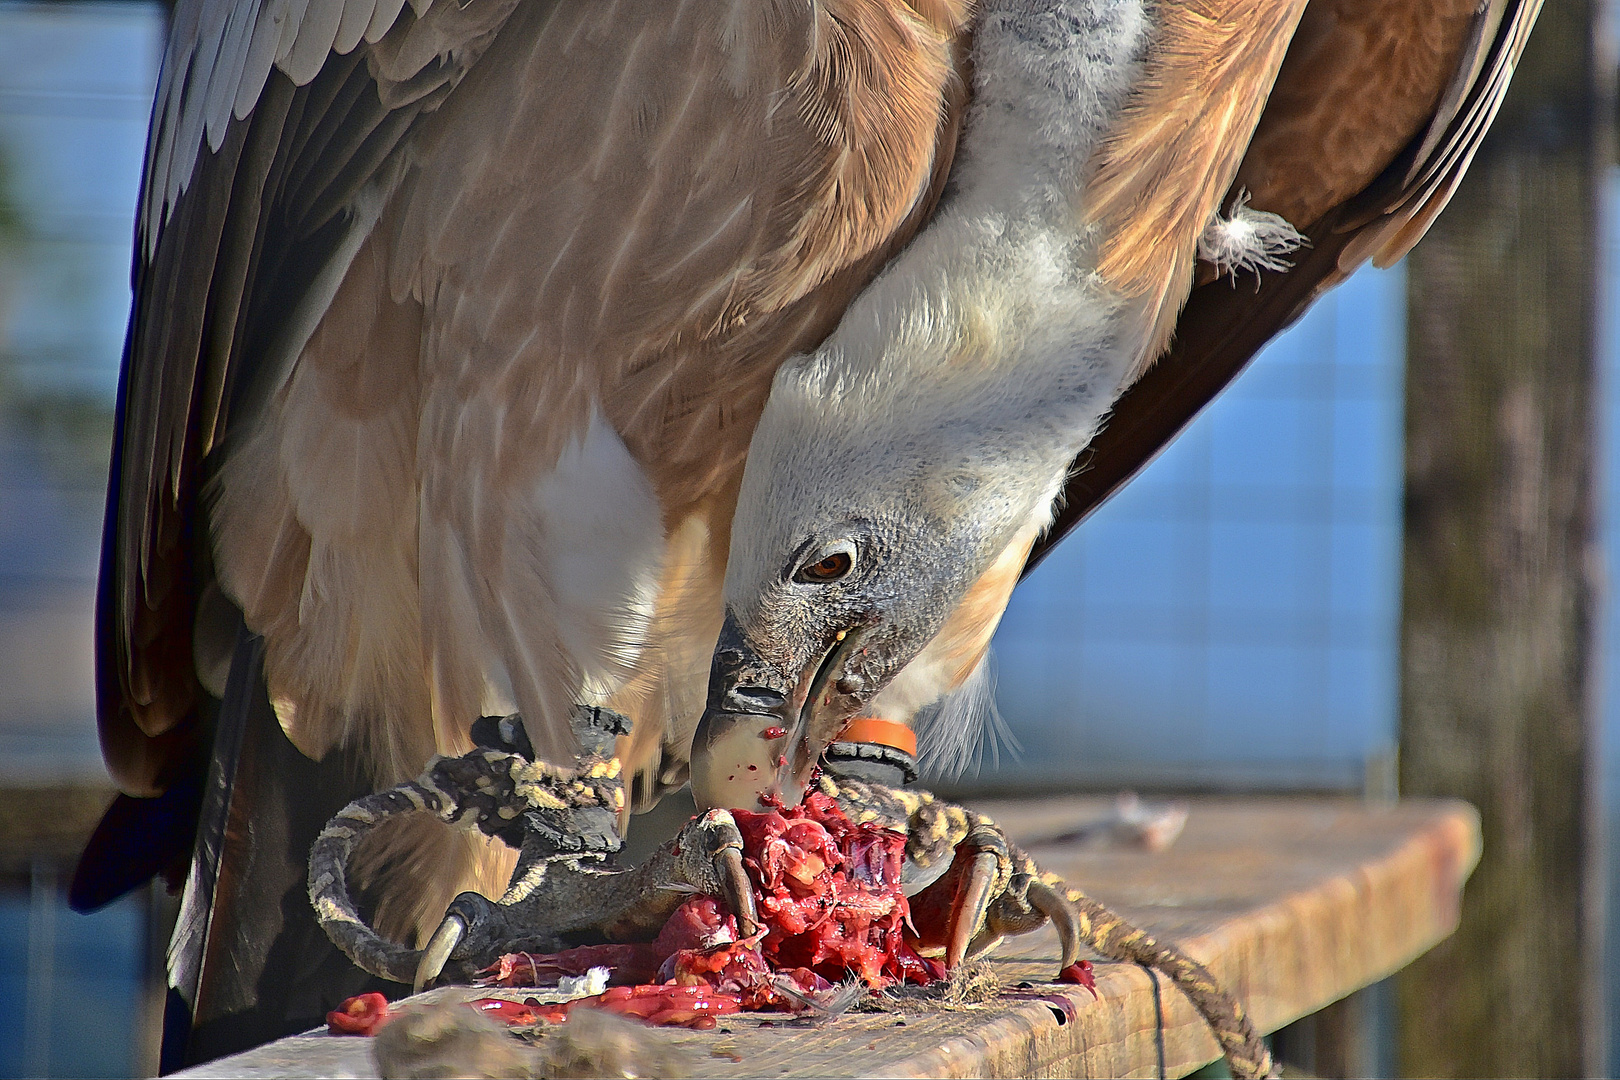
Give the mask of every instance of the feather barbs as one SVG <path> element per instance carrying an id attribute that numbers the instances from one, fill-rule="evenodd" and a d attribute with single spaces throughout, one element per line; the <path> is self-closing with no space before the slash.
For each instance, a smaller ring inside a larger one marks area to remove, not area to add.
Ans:
<path id="1" fill-rule="evenodd" d="M 1240 191 L 1225 216 L 1218 211 L 1212 214 L 1198 240 L 1197 250 L 1199 258 L 1211 263 L 1218 274 L 1229 275 L 1235 284 L 1239 272 L 1258 274 L 1259 270 L 1284 271 L 1292 264 L 1284 256 L 1309 243 L 1305 237 L 1280 215 L 1251 208 L 1247 192 Z"/>
<path id="2" fill-rule="evenodd" d="M 1163 350 L 1190 287 L 1198 240 L 1234 177 L 1305 6 L 1305 0 L 1191 0 L 1185 3 L 1157 5 L 1158 23 L 1141 78 L 1116 127 L 1099 151 L 1082 198 L 1083 211 L 1102 237 L 1097 273 L 1124 296 L 1146 301 L 1153 326 L 1137 365 L 1138 374 Z"/>

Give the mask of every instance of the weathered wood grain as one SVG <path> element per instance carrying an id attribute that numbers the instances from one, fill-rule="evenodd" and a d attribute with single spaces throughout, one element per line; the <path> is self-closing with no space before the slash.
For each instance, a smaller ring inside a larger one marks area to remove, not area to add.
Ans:
<path id="1" fill-rule="evenodd" d="M 1463 884 L 1479 855 L 1478 818 L 1467 805 L 1452 801 L 1413 801 L 1380 810 L 1347 799 L 1197 800 L 1181 840 L 1167 853 L 1080 851 L 1041 841 L 1105 813 L 1101 800 L 1074 797 L 979 804 L 1044 863 L 1164 938 L 1177 941 L 1245 996 L 1260 1027 L 1274 1030 L 1398 969 L 1448 934 L 1456 923 Z M 994 965 L 1006 991 L 995 1003 L 945 1011 L 904 1003 L 892 1012 L 847 1014 L 828 1026 L 800 1026 L 777 1016 L 744 1015 L 709 1033 L 670 1031 L 662 1035 L 691 1056 L 694 1076 L 1068 1076 L 1072 1077 L 1184 1075 L 1218 1055 L 1214 1042 L 1186 1000 L 1143 968 L 1098 962 L 1098 1001 L 1077 987 L 1048 984 L 1058 955 L 1055 935 L 1044 932 L 1004 945 Z M 187 1076 L 376 1076 L 366 1040 L 304 1035 L 177 1074 Z M 469 997 L 466 989 L 442 989 L 418 1000 Z"/>

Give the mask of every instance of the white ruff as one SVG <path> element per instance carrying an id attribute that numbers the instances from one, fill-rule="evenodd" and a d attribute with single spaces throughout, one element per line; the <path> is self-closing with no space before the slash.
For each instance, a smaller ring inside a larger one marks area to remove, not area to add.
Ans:
<path id="1" fill-rule="evenodd" d="M 1144 0 L 987 0 L 975 31 L 975 93 L 947 196 L 931 224 L 855 302 L 832 336 L 814 353 L 783 365 L 753 442 L 734 529 L 726 599 L 747 605 L 749 584 L 762 579 L 795 528 L 840 517 L 855 491 L 881 516 L 972 524 L 992 549 L 1033 524 L 1045 525 L 1074 455 L 1089 442 L 1144 347 L 1142 312 L 1109 289 L 1095 273 L 1097 236 L 1087 223 L 1082 193 L 1088 159 L 1117 116 L 1139 68 L 1149 29 Z"/>
<path id="2" fill-rule="evenodd" d="M 565 450 L 553 471 L 540 482 L 532 497 L 537 516 L 544 521 L 543 542 L 537 544 L 556 605 L 558 641 L 582 676 L 581 702 L 600 705 L 632 670 L 645 645 L 646 628 L 653 614 L 664 547 L 661 510 L 650 483 L 612 426 L 595 411 L 584 441 Z"/>

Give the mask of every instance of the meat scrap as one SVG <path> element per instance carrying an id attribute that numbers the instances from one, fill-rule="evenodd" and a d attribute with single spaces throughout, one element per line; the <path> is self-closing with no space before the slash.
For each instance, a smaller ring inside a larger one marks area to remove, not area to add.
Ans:
<path id="1" fill-rule="evenodd" d="M 761 926 L 754 935 L 741 936 L 735 919 L 715 897 L 697 895 L 680 906 L 651 944 L 587 946 L 549 955 L 507 954 L 480 974 L 477 986 L 554 985 L 559 978 L 606 965 L 613 988 L 602 994 L 552 1006 L 535 1005 L 509 1009 L 490 998 L 472 1004 L 513 1023 L 560 1022 L 575 1008 L 599 1008 L 653 1022 L 702 1028 L 715 1026 L 715 1017 L 738 1011 L 797 1011 L 831 991 L 835 984 L 853 978 L 873 991 L 901 983 L 927 984 L 946 975 L 942 963 L 919 956 L 907 930 L 909 907 L 899 884 L 905 838 L 899 833 L 850 820 L 832 798 L 812 791 L 798 807 L 732 811 L 744 841 L 743 862 L 755 891 Z"/>
<path id="2" fill-rule="evenodd" d="M 1057 981 L 1061 983 L 1080 985 L 1089 991 L 1094 999 L 1098 998 L 1092 964 L 1085 960 L 1080 960 L 1063 968 L 1058 973 Z"/>
<path id="3" fill-rule="evenodd" d="M 765 931 L 760 952 L 775 971 L 807 970 L 832 983 L 853 975 L 874 990 L 904 982 L 926 984 L 946 975 L 942 964 L 920 957 L 905 933 L 910 910 L 900 884 L 905 842 L 903 834 L 850 820 L 833 798 L 812 790 L 800 806 L 763 812 L 732 811 L 744 840 L 744 864 L 755 887 L 757 904 Z"/>
<path id="4" fill-rule="evenodd" d="M 716 1017 L 742 1011 L 742 1001 L 738 996 L 716 991 L 708 985 L 649 984 L 637 986 L 616 986 L 596 996 L 549 1004 L 530 997 L 520 1003 L 500 998 L 481 998 L 466 1003 L 473 1009 L 513 1026 L 533 1026 L 540 1023 L 564 1023 L 576 1007 L 603 1011 L 661 1026 L 680 1026 L 702 1030 L 716 1027 Z"/>
<path id="5" fill-rule="evenodd" d="M 338 1008 L 327 1014 L 328 1032 L 335 1035 L 373 1035 L 394 1017 L 387 999 L 382 993 L 368 992 L 345 999 Z"/>

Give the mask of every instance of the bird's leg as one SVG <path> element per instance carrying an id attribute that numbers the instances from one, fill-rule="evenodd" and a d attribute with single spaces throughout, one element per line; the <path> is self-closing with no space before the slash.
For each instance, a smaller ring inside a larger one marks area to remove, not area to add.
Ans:
<path id="1" fill-rule="evenodd" d="M 411 982 L 419 968 L 423 953 L 380 937 L 362 920 L 349 895 L 347 865 L 361 839 L 387 821 L 403 815 L 428 813 L 453 826 L 478 830 L 520 850 L 519 878 L 533 870 L 536 859 L 602 860 L 619 847 L 615 818 L 624 798 L 612 751 L 614 737 L 628 726 L 621 716 L 588 708 L 575 713 L 575 730 L 583 749 L 579 768 L 565 770 L 532 760 L 532 750 L 517 718 L 483 718 L 473 726 L 476 749 L 457 758 L 435 758 L 419 778 L 354 801 L 331 819 L 310 850 L 309 896 L 319 921 L 331 940 L 361 969 L 394 981 Z M 469 935 L 474 946 L 498 930 L 470 894 L 462 894 L 451 909 L 460 913 L 444 922 L 429 944 L 429 954 L 456 952 Z M 526 935 L 533 948 L 553 940 L 543 924 Z M 527 840 L 531 834 L 550 842 L 549 853 Z"/>
<path id="2" fill-rule="evenodd" d="M 446 970 L 463 981 L 509 952 L 551 952 L 582 941 L 646 942 L 655 937 L 678 907 L 695 893 L 720 897 L 737 918 L 742 934 L 751 933 L 757 920 L 753 891 L 743 866 L 741 835 L 730 812 L 713 810 L 692 820 L 674 841 L 661 847 L 643 864 L 627 871 L 613 868 L 598 854 L 558 854 L 550 837 L 529 835 L 508 890 L 494 902 L 473 891 L 461 894 L 452 902 L 440 927 L 421 954 L 414 982 L 418 990 Z"/>
<path id="3" fill-rule="evenodd" d="M 1031 932 L 1051 920 L 1063 944 L 1059 972 L 1078 961 L 1083 946 L 1109 958 L 1145 965 L 1163 973 L 1185 993 L 1208 1023 L 1237 1077 L 1272 1076 L 1271 1055 L 1239 1002 L 1223 990 L 1208 969 L 1172 945 L 1162 943 L 1055 876 L 1041 871 L 1031 857 L 1011 843 L 988 816 L 940 800 L 925 791 L 893 788 L 825 774 L 817 783 L 852 819 L 903 831 L 908 839 L 902 880 L 923 951 L 943 950 L 948 968 L 986 953 L 1006 936 Z"/>
<path id="4" fill-rule="evenodd" d="M 674 843 L 634 871 L 616 871 L 608 861 L 621 845 L 616 820 L 624 799 L 619 763 L 612 755 L 615 737 L 629 730 L 625 719 L 600 709 L 577 709 L 574 728 L 582 749 L 577 768 L 564 769 L 531 760 L 532 751 L 516 718 L 485 718 L 473 727 L 480 748 L 458 758 L 434 760 L 420 778 L 354 801 L 330 821 L 311 850 L 310 896 L 323 930 L 358 966 L 374 974 L 420 987 L 450 965 L 463 976 L 508 951 L 550 952 L 571 943 L 570 936 L 589 931 L 599 940 L 605 931 L 620 941 L 652 937 L 690 892 L 706 892 L 726 900 L 740 917 L 751 920 L 753 896 L 741 863 L 742 839 L 730 814 L 717 810 L 692 821 Z M 459 894 L 423 951 L 382 939 L 361 919 L 348 893 L 346 864 L 360 840 L 387 819 L 409 813 L 431 813 L 447 823 L 481 831 L 519 849 L 519 860 L 506 893 L 495 902 L 473 892 Z"/>

